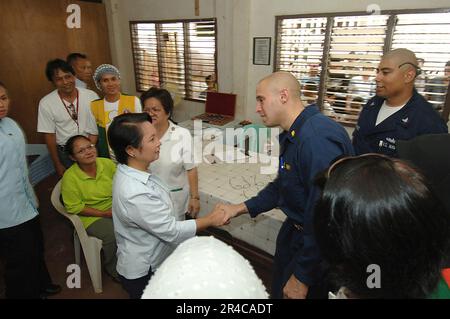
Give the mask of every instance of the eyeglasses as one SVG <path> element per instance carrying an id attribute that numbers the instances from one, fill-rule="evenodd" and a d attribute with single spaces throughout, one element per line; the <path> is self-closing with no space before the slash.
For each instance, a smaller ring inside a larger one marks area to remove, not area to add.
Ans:
<path id="1" fill-rule="evenodd" d="M 351 160 L 354 160 L 367 157 L 379 158 L 389 160 L 391 159 L 387 156 L 383 154 L 375 153 L 367 153 L 357 156 L 350 156 L 341 158 L 334 162 L 328 169 L 326 177 L 328 179 L 330 176 L 332 172 L 336 167 L 344 162 Z"/>
<path id="2" fill-rule="evenodd" d="M 90 145 L 80 149 L 80 150 L 75 153 L 79 155 L 83 155 L 87 152 L 85 151 L 92 150 L 95 146 L 94 144 L 90 144 Z"/>
<path id="3" fill-rule="evenodd" d="M 154 113 L 158 113 L 162 112 L 163 109 L 162 108 L 148 107 L 144 107 L 143 112 L 150 113 L 150 112 Z"/>

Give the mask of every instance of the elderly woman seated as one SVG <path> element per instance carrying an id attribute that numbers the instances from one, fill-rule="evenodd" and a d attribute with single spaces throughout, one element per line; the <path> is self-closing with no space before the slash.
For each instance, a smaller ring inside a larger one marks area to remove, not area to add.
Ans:
<path id="1" fill-rule="evenodd" d="M 95 236 L 103 241 L 103 262 L 106 272 L 117 281 L 118 277 L 116 269 L 117 260 L 116 255 L 117 247 L 114 232 L 112 217 L 112 181 L 116 170 L 116 166 L 110 159 L 102 158 L 98 158 L 96 149 L 89 139 L 81 135 L 77 135 L 70 138 L 67 142 L 65 147 L 71 159 L 76 162 L 63 174 L 61 190 L 64 205 L 69 213 L 78 214 L 87 232 L 91 236 Z"/>
<path id="2" fill-rule="evenodd" d="M 324 190 L 321 198 L 317 204 L 315 214 L 315 232 L 317 241 L 323 256 L 330 266 L 331 277 L 339 289 L 337 298 L 435 298 L 450 297 L 450 290 L 446 278 L 445 262 L 449 252 L 450 216 L 441 203 L 430 190 L 422 175 L 405 162 L 378 154 L 366 154 L 360 156 L 341 159 L 331 166 L 326 175 Z"/>

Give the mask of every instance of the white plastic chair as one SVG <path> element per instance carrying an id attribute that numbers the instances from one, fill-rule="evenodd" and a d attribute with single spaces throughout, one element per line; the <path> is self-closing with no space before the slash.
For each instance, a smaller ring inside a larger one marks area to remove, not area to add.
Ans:
<path id="1" fill-rule="evenodd" d="M 60 199 L 61 189 L 61 179 L 55 186 L 51 195 L 51 201 L 56 210 L 71 221 L 74 227 L 74 241 L 75 259 L 77 264 L 80 265 L 80 243 L 82 248 L 95 293 L 102 293 L 102 279 L 101 258 L 102 240 L 88 235 L 78 215 L 68 213 L 65 208 Z"/>

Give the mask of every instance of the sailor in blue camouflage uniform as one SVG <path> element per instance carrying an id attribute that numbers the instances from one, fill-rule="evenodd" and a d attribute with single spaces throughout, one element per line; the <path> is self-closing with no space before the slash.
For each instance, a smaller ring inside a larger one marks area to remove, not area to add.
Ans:
<path id="1" fill-rule="evenodd" d="M 369 100 L 361 113 L 353 135 L 353 144 L 357 155 L 367 153 L 381 153 L 393 157 L 397 157 L 397 140 L 409 140 L 419 135 L 448 133 L 448 128 L 444 121 L 428 102 L 414 89 L 414 80 L 420 73 L 415 54 L 407 49 L 396 49 L 384 55 L 378 67 L 376 79 L 376 96 Z"/>
<path id="2" fill-rule="evenodd" d="M 320 191 L 313 182 L 317 174 L 327 168 L 337 157 L 354 154 L 350 139 L 344 128 L 319 112 L 315 105 L 304 106 L 300 97 L 300 85 L 292 74 L 285 72 L 276 72 L 261 80 L 257 87 L 257 112 L 266 126 L 271 127 L 279 126 L 284 130 L 279 138 L 280 144 L 279 169 L 277 178 L 255 196 L 246 202 L 234 205 L 220 205 L 232 217 L 249 212 L 251 218 L 275 208 L 281 209 L 287 216 L 278 234 L 274 259 L 272 294 L 272 298 L 327 298 L 327 291 L 323 284 L 323 274 L 320 255 L 312 230 L 314 205 L 320 195 Z"/>

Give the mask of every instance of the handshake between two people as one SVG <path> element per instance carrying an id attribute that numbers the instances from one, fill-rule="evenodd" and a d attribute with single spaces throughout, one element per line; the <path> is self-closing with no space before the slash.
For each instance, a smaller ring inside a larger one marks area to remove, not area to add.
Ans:
<path id="1" fill-rule="evenodd" d="M 244 203 L 236 204 L 229 204 L 217 203 L 212 212 L 200 219 L 205 219 L 206 223 L 206 227 L 217 227 L 229 224 L 232 218 L 248 212 L 246 205 Z M 199 219 L 196 220 L 199 221 Z"/>

